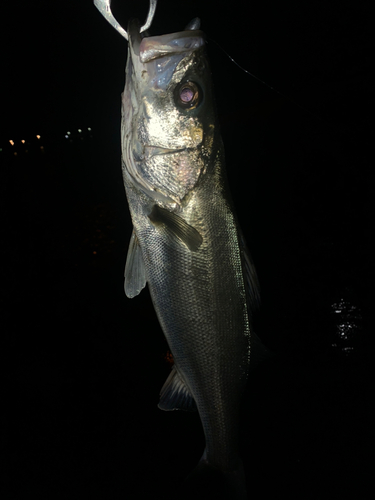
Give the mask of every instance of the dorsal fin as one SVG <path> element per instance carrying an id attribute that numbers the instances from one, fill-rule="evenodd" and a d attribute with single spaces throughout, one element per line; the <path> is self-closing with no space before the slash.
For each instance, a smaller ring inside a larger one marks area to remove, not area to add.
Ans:
<path id="1" fill-rule="evenodd" d="M 160 409 L 168 411 L 177 410 L 192 411 L 196 411 L 197 409 L 195 401 L 189 390 L 174 365 L 171 372 L 163 386 L 160 393 L 160 400 L 158 406 Z"/>
<path id="2" fill-rule="evenodd" d="M 251 321 L 251 313 L 260 306 L 260 300 L 259 283 L 255 268 L 242 233 L 239 234 L 239 239 L 244 278 L 246 291 L 246 295 L 250 317 L 250 323 Z M 264 360 L 272 358 L 274 355 L 263 343 L 261 339 L 256 334 L 251 326 L 250 343 L 250 370 L 252 370 L 262 363 Z"/>
<path id="3" fill-rule="evenodd" d="M 239 240 L 244 277 L 247 297 L 250 309 L 252 311 L 257 308 L 260 304 L 260 300 L 259 283 L 254 264 L 253 263 L 249 252 L 247 248 L 245 240 L 241 232 L 238 239 Z"/>

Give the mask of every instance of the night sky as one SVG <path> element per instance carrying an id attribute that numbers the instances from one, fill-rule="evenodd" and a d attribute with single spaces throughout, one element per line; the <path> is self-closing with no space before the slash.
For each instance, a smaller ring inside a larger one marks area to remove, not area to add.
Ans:
<path id="1" fill-rule="evenodd" d="M 95 498 L 221 498 L 220 489 L 191 491 L 181 481 L 199 461 L 204 445 L 199 421 L 195 415 L 157 410 L 158 394 L 169 372 L 168 351 L 147 290 L 131 301 L 123 293 L 123 273 L 131 226 L 120 170 L 120 96 L 124 86 L 127 43 L 103 18 L 90 0 L 62 1 L 8 1 L 1 11 L 0 201 L 2 214 L 1 283 L 2 353 L 5 375 L 2 385 L 6 410 L 2 417 L 2 445 L 6 458 L 0 476 L 3 499 L 24 498 L 24 490 L 50 499 Z M 374 433 L 373 429 L 374 265 L 375 181 L 374 166 L 374 10 L 372 2 L 307 1 L 231 2 L 159 0 L 151 32 L 156 35 L 182 30 L 193 17 L 200 16 L 208 48 L 231 189 L 239 219 L 259 275 L 263 305 L 254 317 L 255 330 L 275 356 L 253 370 L 244 400 L 241 447 L 250 497 L 273 498 L 282 494 L 291 499 L 372 499 Z M 114 0 L 111 9 L 125 29 L 130 17 L 146 18 L 148 1 Z M 269 85 L 264 85 L 235 66 L 216 44 L 250 72 Z"/>

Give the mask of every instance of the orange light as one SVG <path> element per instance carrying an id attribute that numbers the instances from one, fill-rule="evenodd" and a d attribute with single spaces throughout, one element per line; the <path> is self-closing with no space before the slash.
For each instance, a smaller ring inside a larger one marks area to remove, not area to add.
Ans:
<path id="1" fill-rule="evenodd" d="M 21 140 L 21 141 L 24 145 L 25 141 L 25 140 Z"/>
<path id="2" fill-rule="evenodd" d="M 14 145 L 14 141 L 13 140 L 9 140 L 10 144 L 13 146 Z"/>
<path id="3" fill-rule="evenodd" d="M 169 351 L 168 350 L 164 357 L 165 360 L 168 364 L 173 365 L 174 363 L 173 356 L 171 352 Z"/>
<path id="4" fill-rule="evenodd" d="M 36 135 L 37 139 L 40 139 L 41 136 L 40 135 Z"/>

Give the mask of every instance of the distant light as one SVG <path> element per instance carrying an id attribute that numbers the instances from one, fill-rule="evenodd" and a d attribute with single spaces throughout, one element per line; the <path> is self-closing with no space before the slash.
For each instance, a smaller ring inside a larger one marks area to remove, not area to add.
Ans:
<path id="1" fill-rule="evenodd" d="M 68 130 L 67 135 L 70 135 L 72 133 L 69 131 Z"/>
<path id="2" fill-rule="evenodd" d="M 25 140 L 21 140 L 21 141 L 24 145 L 25 141 Z"/>
<path id="3" fill-rule="evenodd" d="M 97 255 L 97 252 L 95 251 L 92 252 L 94 253 L 92 254 Z"/>
<path id="4" fill-rule="evenodd" d="M 2 148 L 0 148 L 0 152 L 2 152 Z"/>
<path id="5" fill-rule="evenodd" d="M 14 152 L 14 155 L 17 156 L 17 152 Z"/>
<path id="6" fill-rule="evenodd" d="M 42 137 L 40 135 L 36 135 L 37 139 L 40 139 Z"/>
<path id="7" fill-rule="evenodd" d="M 354 348 L 352 347 L 344 347 L 342 350 L 345 352 L 349 352 L 354 350 Z"/>
<path id="8" fill-rule="evenodd" d="M 44 150 L 44 147 L 42 146 L 39 147 L 41 148 L 39 149 Z"/>
<path id="9" fill-rule="evenodd" d="M 13 140 L 9 140 L 10 144 L 13 146 L 14 145 L 14 141 Z"/>
<path id="10" fill-rule="evenodd" d="M 78 129 L 78 132 L 81 133 L 83 131 L 80 129 Z"/>
<path id="11" fill-rule="evenodd" d="M 88 131 L 91 131 L 91 129 L 92 128 L 88 127 Z"/>
<path id="12" fill-rule="evenodd" d="M 68 135 L 64 135 L 66 136 L 64 137 L 68 139 L 70 137 Z"/>

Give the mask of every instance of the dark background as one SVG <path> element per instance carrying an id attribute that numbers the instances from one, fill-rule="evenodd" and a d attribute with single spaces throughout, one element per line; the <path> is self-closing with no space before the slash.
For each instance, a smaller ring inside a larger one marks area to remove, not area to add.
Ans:
<path id="1" fill-rule="evenodd" d="M 120 95 L 123 89 L 127 44 L 96 10 L 90 0 L 62 1 L 10 1 L 1 10 L 0 198 L 2 219 L 1 268 L 1 331 L 2 379 L 1 446 L 5 458 L 0 470 L 2 498 L 25 498 L 25 492 L 49 499 L 96 498 L 222 498 L 201 490 L 192 494 L 181 482 L 202 455 L 203 439 L 197 415 L 157 410 L 158 393 L 169 372 L 167 348 L 147 291 L 130 301 L 123 293 L 123 274 L 131 226 L 120 170 Z M 374 435 L 373 306 L 374 261 L 373 244 L 375 180 L 374 165 L 374 17 L 372 2 L 311 1 L 259 2 L 159 1 L 152 30 L 155 35 L 182 30 L 189 20 L 199 15 L 206 35 L 227 159 L 227 170 L 238 215 L 259 274 L 263 304 L 255 317 L 256 332 L 276 356 L 252 371 L 244 400 L 241 445 L 250 498 L 331 499 L 373 498 Z M 113 11 L 125 28 L 129 17 L 146 18 L 148 1 L 113 1 Z M 270 89 L 235 66 L 211 40 L 220 44 L 239 64 L 279 91 Z"/>

